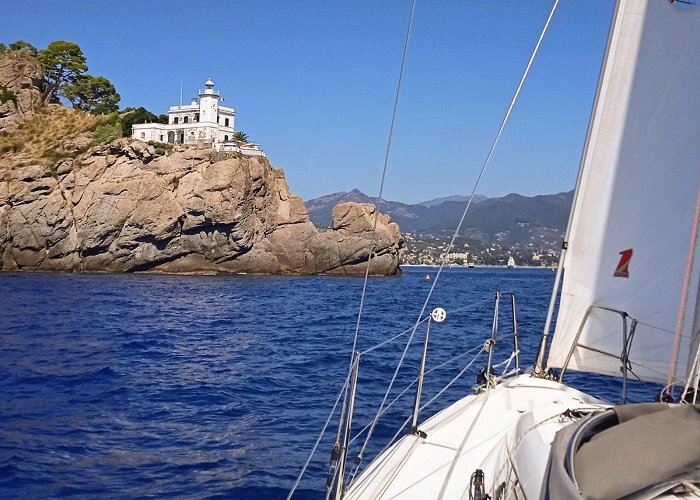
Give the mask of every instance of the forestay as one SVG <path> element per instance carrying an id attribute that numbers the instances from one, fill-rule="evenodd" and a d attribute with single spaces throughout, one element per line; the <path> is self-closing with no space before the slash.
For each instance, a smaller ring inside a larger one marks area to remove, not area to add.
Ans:
<path id="1" fill-rule="evenodd" d="M 689 355 L 692 334 L 700 325 L 695 323 L 699 271 L 698 250 L 692 239 L 700 178 L 700 8 L 689 2 L 623 0 L 618 3 L 589 132 L 569 234 L 559 315 L 548 362 L 549 367 L 562 368 L 589 306 L 596 304 L 622 310 L 638 321 L 629 356 L 631 372 L 644 380 L 665 383 L 674 348 L 674 332 L 680 331 L 675 379 L 685 377 Z M 622 319 L 619 314 L 603 309 L 593 309 L 577 341 L 588 348 L 576 348 L 568 368 L 620 376 L 620 360 L 596 351 L 603 351 L 619 357 L 623 349 Z"/>

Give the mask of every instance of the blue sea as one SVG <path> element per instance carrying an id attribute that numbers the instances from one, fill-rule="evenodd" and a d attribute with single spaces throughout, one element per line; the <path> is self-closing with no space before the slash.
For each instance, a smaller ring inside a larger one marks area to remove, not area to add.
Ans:
<path id="1" fill-rule="evenodd" d="M 0 273 L 0 498 L 102 497 L 261 498 L 285 498 L 309 455 L 347 376 L 364 279 L 343 277 L 198 276 L 24 274 Z M 532 366 L 555 273 L 546 269 L 446 269 L 435 283 L 436 269 L 408 268 L 403 276 L 369 279 L 359 329 L 358 348 L 361 352 L 414 327 L 431 285 L 436 284 L 426 310 L 442 306 L 448 313 L 444 323 L 431 323 L 424 403 L 454 378 L 472 359 L 491 332 L 496 291 L 516 293 L 522 367 Z M 377 411 L 410 333 L 362 357 L 353 432 L 360 431 Z M 333 420 L 295 494 L 295 498 L 323 498 L 328 461 L 337 425 Z M 415 394 L 411 388 L 382 417 L 367 448 L 365 464 L 387 443 L 410 414 Z M 420 323 L 387 401 L 391 401 L 415 379 L 427 322 Z M 438 402 L 422 411 L 422 419 L 468 393 L 487 360 L 483 352 Z M 495 363 L 510 355 L 512 337 L 510 298 L 503 298 Z M 572 380 L 596 395 L 616 401 L 621 386 L 613 379 L 574 376 Z M 637 387 L 631 399 L 651 398 L 654 387 Z M 364 436 L 352 443 L 350 463 Z"/>

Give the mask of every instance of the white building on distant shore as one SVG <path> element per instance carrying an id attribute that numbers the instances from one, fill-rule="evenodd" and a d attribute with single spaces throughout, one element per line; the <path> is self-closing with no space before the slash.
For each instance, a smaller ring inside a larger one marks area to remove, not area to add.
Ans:
<path id="1" fill-rule="evenodd" d="M 152 123 L 134 124 L 132 128 L 132 138 L 147 142 L 150 141 L 174 144 L 211 144 L 213 149 L 220 151 L 240 152 L 248 155 L 265 156 L 261 149 L 257 145 L 248 143 L 240 143 L 234 139 L 235 127 L 235 109 L 219 105 L 223 100 L 218 91 L 214 89 L 214 83 L 211 78 L 206 81 L 204 89 L 198 91 L 199 99 L 193 98 L 190 105 L 171 106 L 168 111 L 168 124 Z"/>

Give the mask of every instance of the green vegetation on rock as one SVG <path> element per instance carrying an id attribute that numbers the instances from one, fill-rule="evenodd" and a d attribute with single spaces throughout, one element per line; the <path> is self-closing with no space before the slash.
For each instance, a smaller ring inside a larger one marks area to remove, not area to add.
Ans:
<path id="1" fill-rule="evenodd" d="M 0 103 L 4 104 L 10 100 L 15 102 L 17 101 L 17 97 L 15 93 L 11 91 L 4 87 L 0 87 Z"/>
<path id="2" fill-rule="evenodd" d="M 94 135 L 94 144 L 102 144 L 110 142 L 119 138 L 122 136 L 122 129 L 119 114 L 115 112 L 112 112 L 106 121 L 96 123 L 93 129 Z"/>
<path id="3" fill-rule="evenodd" d="M 17 40 L 9 45 L 6 49 L 12 51 L 21 51 L 34 56 L 38 55 L 38 50 L 35 46 L 30 43 L 23 40 Z"/>

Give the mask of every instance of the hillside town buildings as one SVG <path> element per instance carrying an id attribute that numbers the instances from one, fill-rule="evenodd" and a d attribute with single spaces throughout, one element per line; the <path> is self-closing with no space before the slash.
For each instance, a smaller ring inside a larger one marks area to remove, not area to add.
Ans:
<path id="1" fill-rule="evenodd" d="M 186 105 L 171 106 L 168 111 L 168 124 L 154 123 L 134 124 L 132 130 L 132 138 L 147 142 L 150 141 L 174 144 L 199 145 L 210 145 L 215 151 L 238 152 L 253 156 L 266 156 L 257 144 L 245 143 L 235 140 L 235 108 L 226 107 L 219 104 L 224 100 L 219 91 L 214 89 L 214 82 L 209 78 L 205 84 L 205 88 L 198 91 L 198 98 L 192 98 L 191 103 Z"/>

